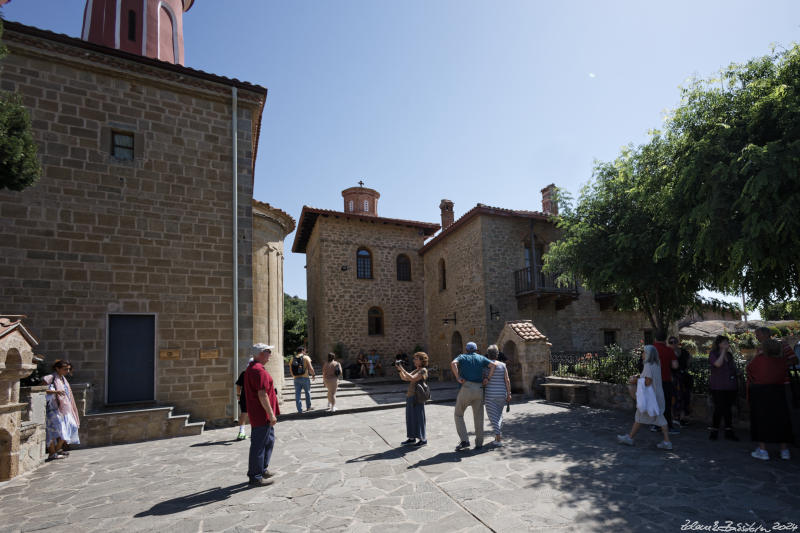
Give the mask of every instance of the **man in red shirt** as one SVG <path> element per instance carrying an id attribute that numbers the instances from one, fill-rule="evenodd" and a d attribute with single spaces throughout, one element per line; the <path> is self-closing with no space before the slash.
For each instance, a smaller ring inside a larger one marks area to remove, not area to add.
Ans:
<path id="1" fill-rule="evenodd" d="M 653 345 L 658 352 L 660 363 L 663 393 L 664 397 L 665 407 L 664 415 L 667 421 L 668 427 L 669 434 L 679 434 L 679 430 L 673 426 L 672 409 L 673 386 L 672 377 L 672 369 L 678 369 L 678 360 L 674 350 L 666 344 L 667 332 L 659 332 L 655 334 L 655 341 Z"/>
<path id="2" fill-rule="evenodd" d="M 255 355 L 245 371 L 244 382 L 246 401 L 251 427 L 251 440 L 250 444 L 248 476 L 250 485 L 263 486 L 273 484 L 272 474 L 268 469 L 275 440 L 274 426 L 277 422 L 279 411 L 277 396 L 272 378 L 263 366 L 271 356 L 273 347 L 262 344 L 257 344 L 252 347 Z"/>

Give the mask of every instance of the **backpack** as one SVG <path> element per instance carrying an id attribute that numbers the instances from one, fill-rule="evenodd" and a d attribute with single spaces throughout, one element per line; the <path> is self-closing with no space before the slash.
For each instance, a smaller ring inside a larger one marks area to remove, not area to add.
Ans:
<path id="1" fill-rule="evenodd" d="M 421 380 L 416 383 L 414 391 L 415 404 L 424 404 L 431 400 L 431 396 L 429 387 L 426 380 Z"/>
<path id="2" fill-rule="evenodd" d="M 341 375 L 341 367 L 338 362 L 337 364 L 336 362 L 335 371 L 335 375 L 336 377 L 340 377 Z"/>
<path id="3" fill-rule="evenodd" d="M 300 376 L 305 373 L 304 356 L 300 355 L 294 357 L 291 363 L 291 370 L 292 376 Z"/>

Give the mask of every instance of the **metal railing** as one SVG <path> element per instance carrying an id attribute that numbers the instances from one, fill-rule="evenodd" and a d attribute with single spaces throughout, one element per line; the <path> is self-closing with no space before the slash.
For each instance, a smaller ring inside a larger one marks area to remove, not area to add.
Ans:
<path id="1" fill-rule="evenodd" d="M 556 282 L 558 276 L 542 272 L 541 266 L 534 268 L 530 266 L 514 272 L 516 295 L 533 292 L 548 293 L 577 293 L 577 285 L 574 280 L 566 284 L 560 284 Z"/>

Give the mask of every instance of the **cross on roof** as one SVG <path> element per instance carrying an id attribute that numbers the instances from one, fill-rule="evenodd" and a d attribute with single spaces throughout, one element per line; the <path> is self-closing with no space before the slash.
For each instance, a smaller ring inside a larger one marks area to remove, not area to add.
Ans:
<path id="1" fill-rule="evenodd" d="M 364 182 L 361 180 L 359 180 L 358 184 L 362 187 L 364 186 Z"/>

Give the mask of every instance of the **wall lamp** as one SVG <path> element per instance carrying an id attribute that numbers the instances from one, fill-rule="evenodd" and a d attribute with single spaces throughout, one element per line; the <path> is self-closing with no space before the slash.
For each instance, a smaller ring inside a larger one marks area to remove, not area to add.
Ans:
<path id="1" fill-rule="evenodd" d="M 443 318 L 443 324 L 446 325 L 450 323 L 451 321 L 454 325 L 455 324 L 457 323 L 456 318 L 456 312 L 454 312 L 452 317 L 447 317 Z"/>
<path id="2" fill-rule="evenodd" d="M 490 319 L 493 320 L 499 320 L 500 318 L 500 313 L 498 309 L 493 307 L 490 303 L 489 309 L 490 313 Z"/>
<path id="3" fill-rule="evenodd" d="M 347 271 L 349 267 L 346 265 L 342 265 L 341 267 L 341 271 Z"/>

